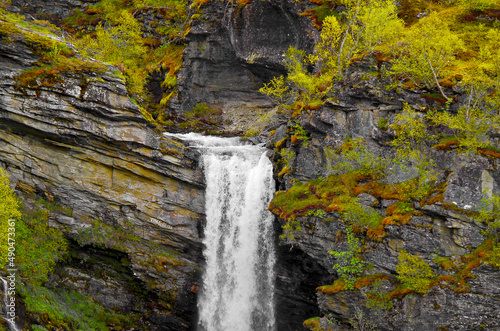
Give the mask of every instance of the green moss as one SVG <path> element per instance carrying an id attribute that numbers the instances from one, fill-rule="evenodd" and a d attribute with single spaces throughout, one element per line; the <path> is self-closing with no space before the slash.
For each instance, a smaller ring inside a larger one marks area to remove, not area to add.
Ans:
<path id="1" fill-rule="evenodd" d="M 290 189 L 286 191 L 277 192 L 270 204 L 269 210 L 278 215 L 285 220 L 292 220 L 302 216 L 307 216 L 311 213 L 321 213 L 324 217 L 325 213 L 317 212 L 322 209 L 326 212 L 331 212 L 335 211 L 340 213 L 342 219 L 352 224 L 355 224 L 367 230 L 372 230 L 369 235 L 374 238 L 379 238 L 381 234 L 379 232 L 383 217 L 372 209 L 358 203 L 354 192 L 359 182 L 371 177 L 358 171 L 354 171 L 340 175 L 331 175 L 326 178 L 320 178 L 307 183 L 297 182 Z"/>
<path id="2" fill-rule="evenodd" d="M 81 246 L 92 245 L 103 248 L 110 248 L 127 253 L 131 251 L 130 243 L 139 243 L 143 240 L 139 236 L 135 235 L 133 229 L 133 224 L 127 223 L 120 227 L 114 227 L 97 220 L 95 220 L 90 227 L 80 230 L 76 239 Z"/>
<path id="3" fill-rule="evenodd" d="M 378 128 L 384 131 L 386 131 L 389 127 L 389 122 L 387 118 L 381 117 L 378 120 L 377 124 Z"/>
<path id="4" fill-rule="evenodd" d="M 103 65 L 98 63 L 84 60 L 77 58 L 75 53 L 67 44 L 56 39 L 56 37 L 51 37 L 41 34 L 42 33 L 53 35 L 56 28 L 47 23 L 43 26 L 27 23 L 17 16 L 4 12 L 0 12 L 0 24 L 2 28 L 0 34 L 5 38 L 13 39 L 22 41 L 30 47 L 32 51 L 40 57 L 35 66 L 22 72 L 15 78 L 16 82 L 16 86 L 22 90 L 26 88 L 38 89 L 41 87 L 51 87 L 64 82 L 61 76 L 66 73 L 82 75 L 86 72 L 101 73 L 106 69 Z"/>
<path id="5" fill-rule="evenodd" d="M 132 327 L 137 328 L 135 321 L 140 317 L 134 313 L 127 316 L 105 308 L 93 301 L 93 299 L 83 295 L 73 290 L 52 289 L 41 287 L 22 287 L 20 294 L 22 297 L 27 311 L 41 323 L 40 327 L 45 327 L 51 329 L 82 330 L 100 330 L 121 329 L 125 327 Z"/>
<path id="6" fill-rule="evenodd" d="M 67 216 L 71 216 L 72 212 L 72 209 L 68 207 L 64 206 L 53 201 L 48 201 L 42 198 L 38 199 L 35 203 L 39 205 L 44 207 L 46 209 L 51 212 L 53 212 L 66 215 Z"/>

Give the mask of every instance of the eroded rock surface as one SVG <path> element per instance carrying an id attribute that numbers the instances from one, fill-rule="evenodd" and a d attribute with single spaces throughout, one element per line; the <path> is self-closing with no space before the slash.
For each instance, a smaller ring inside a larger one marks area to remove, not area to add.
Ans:
<path id="1" fill-rule="evenodd" d="M 272 101 L 257 90 L 273 77 L 285 73 L 282 61 L 283 54 L 290 46 L 311 51 L 314 44 L 314 36 L 318 34 L 308 18 L 299 16 L 299 4 L 285 0 L 273 0 L 271 1 L 253 1 L 243 6 L 236 7 L 226 2 L 213 1 L 202 7 L 203 13 L 200 19 L 194 20 L 187 38 L 188 44 L 184 54 L 184 64 L 179 74 L 179 99 L 172 105 L 180 111 L 187 111 L 198 103 L 207 103 L 221 109 L 226 123 L 231 131 L 244 132 L 257 117 L 260 111 L 265 110 L 272 106 Z"/>
<path id="2" fill-rule="evenodd" d="M 152 311 L 146 307 L 148 300 L 141 299 L 140 311 L 147 310 L 152 330 L 175 330 L 188 329 L 192 326 L 195 307 L 195 296 L 201 252 L 200 231 L 204 217 L 204 185 L 201 170 L 196 167 L 196 160 L 183 156 L 183 145 L 167 140 L 152 130 L 142 116 L 139 109 L 129 98 L 123 81 L 109 71 L 105 73 L 61 74 L 62 83 L 35 89 L 17 86 L 15 78 L 22 71 L 31 67 L 37 59 L 21 40 L 12 43 L 0 42 L 0 164 L 10 175 L 11 184 L 31 201 L 42 198 L 59 206 L 51 212 L 50 221 L 83 245 L 99 244 L 124 253 L 129 261 L 124 269 L 161 305 Z M 119 283 L 114 285 L 81 263 L 63 268 L 54 281 L 82 290 L 110 308 L 132 309 L 128 302 L 138 301 L 134 291 L 117 294 L 124 291 Z M 106 237 L 95 240 L 99 232 Z M 111 232 L 102 234 L 103 226 Z M 112 235 L 113 229 L 122 234 Z M 85 254 L 92 256 L 91 248 Z"/>
<path id="3" fill-rule="evenodd" d="M 431 266 L 436 274 L 453 275 L 456 271 L 444 271 L 436 261 L 437 257 L 450 259 L 463 272 L 469 266 L 472 274 L 451 286 L 445 280 L 431 288 L 427 294 L 412 293 L 395 299 L 390 309 L 370 309 L 366 305 L 375 286 L 366 286 L 360 289 L 340 291 L 330 288 L 319 288 L 317 293 L 318 304 L 321 310 L 320 319 L 308 321 L 308 325 L 313 330 L 353 330 L 353 320 L 373 323 L 378 330 L 494 330 L 500 328 L 498 314 L 500 284 L 497 279 L 500 275 L 499 269 L 479 262 L 472 266 L 470 261 L 478 261 L 475 251 L 486 239 L 482 232 L 486 226 L 476 221 L 471 211 L 481 205 L 481 199 L 492 194 L 499 194 L 497 160 L 478 155 L 462 155 L 455 150 L 437 150 L 429 146 L 426 153 L 436 160 L 436 171 L 439 172 L 438 181 L 442 183 L 442 196 L 430 203 L 415 203 L 412 205 L 420 213 L 412 217 L 408 224 L 385 225 L 383 238 L 364 239 L 363 258 L 373 265 L 372 274 L 383 272 L 388 278 L 377 285 L 375 290 L 387 293 L 396 288 L 398 256 L 403 249 L 408 253 L 417 256 Z M 346 137 L 364 138 L 366 148 L 376 155 L 392 156 L 394 152 L 387 143 L 393 137 L 390 127 L 380 128 L 379 119 L 384 118 L 390 122 L 395 114 L 403 108 L 402 99 L 414 102 L 415 107 L 427 105 L 417 94 L 392 95 L 392 92 L 373 93 L 377 88 L 374 84 L 356 81 L 348 83 L 344 93 L 337 94 L 338 100 L 327 102 L 322 109 L 301 116 L 299 122 L 308 134 L 307 144 L 300 140 L 292 140 L 293 128 L 284 123 L 269 138 L 268 147 L 272 148 L 277 144 L 295 153 L 291 159 L 291 172 L 279 175 L 280 190 L 288 190 L 296 180 L 307 181 L 331 174 L 331 160 L 325 150 L 329 148 L 338 148 Z M 343 221 L 337 212 L 326 212 L 325 215 L 296 217 L 301 228 L 295 232 L 292 244 L 336 279 L 336 273 L 332 266 L 337 262 L 328 252 L 333 250 L 342 252 L 350 249 L 345 237 L 346 222 Z M 386 217 L 387 208 L 399 200 L 386 199 L 363 192 L 357 196 L 359 202 Z M 394 171 L 386 179 L 389 183 L 401 183 L 412 177 L 408 173 Z M 283 168 L 282 156 L 276 154 L 276 174 Z M 333 279 L 323 285 L 332 285 Z M 349 83 L 358 87 L 351 89 Z"/>

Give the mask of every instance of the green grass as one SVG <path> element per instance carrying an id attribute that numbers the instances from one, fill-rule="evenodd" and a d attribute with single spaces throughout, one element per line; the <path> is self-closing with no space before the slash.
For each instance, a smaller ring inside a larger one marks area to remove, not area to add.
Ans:
<path id="1" fill-rule="evenodd" d="M 105 308 L 93 301 L 94 300 L 73 290 L 51 289 L 43 287 L 23 287 L 20 293 L 24 299 L 27 310 L 32 314 L 36 315 L 42 324 L 35 327 L 39 330 L 43 330 L 47 328 L 52 330 L 57 328 L 71 330 L 92 330 L 101 331 L 110 330 L 111 328 L 120 329 L 125 326 L 131 327 L 134 320 L 138 317 L 134 315 L 127 316 Z"/>

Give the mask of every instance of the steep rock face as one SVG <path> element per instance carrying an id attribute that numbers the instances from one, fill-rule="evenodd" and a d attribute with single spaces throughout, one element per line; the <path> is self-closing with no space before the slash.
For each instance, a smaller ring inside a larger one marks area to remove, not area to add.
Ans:
<path id="1" fill-rule="evenodd" d="M 84 0 L 82 1 L 76 0 L 50 1 L 36 0 L 11 0 L 12 6 L 8 9 L 12 12 L 16 12 L 31 16 L 37 19 L 41 19 L 50 21 L 55 24 L 60 23 L 62 19 L 68 17 L 77 9 L 83 10 L 89 5 L 97 3 L 100 0 Z"/>
<path id="2" fill-rule="evenodd" d="M 488 158 L 478 155 L 462 155 L 453 150 L 438 150 L 431 148 L 426 151 L 437 162 L 438 180 L 442 185 L 442 197 L 431 203 L 414 203 L 412 207 L 418 211 L 419 216 L 413 216 L 409 224 L 396 224 L 385 226 L 385 234 L 381 240 L 367 240 L 363 250 L 363 258 L 373 265 L 372 273 L 385 273 L 391 281 L 385 280 L 376 286 L 369 285 L 353 291 L 339 291 L 327 286 L 318 290 L 317 296 L 322 318 L 308 321 L 308 326 L 315 330 L 345 330 L 353 328 L 352 320 L 362 323 L 369 322 L 381 330 L 421 330 L 442 329 L 451 330 L 496 329 L 500 327 L 498 316 L 500 271 L 496 268 L 479 262 L 476 248 L 483 243 L 485 238 L 482 233 L 486 225 L 478 223 L 470 212 L 474 206 L 479 206 L 484 195 L 499 194 L 498 158 Z M 416 106 L 429 106 L 419 94 L 406 92 L 399 95 L 379 89 L 375 80 L 359 80 L 354 73 L 348 82 L 344 93 L 338 93 L 338 100 L 329 102 L 319 111 L 303 115 L 299 121 L 310 137 L 307 144 L 290 139 L 286 124 L 278 127 L 268 142 L 269 148 L 279 142 L 283 148 L 290 148 L 296 153 L 291 162 L 291 172 L 283 176 L 279 183 L 281 190 L 289 189 L 296 180 L 308 181 L 329 174 L 328 166 L 333 165 L 325 152 L 326 148 L 341 146 L 344 137 L 363 138 L 368 149 L 378 155 L 391 156 L 394 151 L 386 143 L 395 136 L 389 127 L 383 129 L 378 125 L 380 117 L 392 121 L 396 112 L 403 108 L 403 101 L 411 102 Z M 296 217 L 301 227 L 294 235 L 294 247 L 303 251 L 307 257 L 320 265 L 334 277 L 333 265 L 337 262 L 328 252 L 332 250 L 346 251 L 350 248 L 344 236 L 346 225 L 337 212 L 328 212 L 323 216 Z M 400 296 L 393 301 L 394 306 L 386 311 L 366 308 L 367 301 L 376 293 L 387 293 L 395 288 L 399 252 L 403 250 L 418 257 L 430 265 L 437 274 L 444 275 L 441 282 L 424 295 L 416 293 Z M 357 197 L 360 203 L 377 211 L 380 215 L 387 216 L 389 208 L 398 200 L 390 200 L 362 192 Z M 449 258 L 458 269 L 444 271 L 435 258 Z M 471 274 L 450 286 L 446 279 L 457 272 L 464 274 L 471 269 Z M 396 172 L 387 177 L 388 182 L 397 183 L 407 181 L 406 174 Z M 277 172 L 284 166 L 278 164 Z"/>
<path id="3" fill-rule="evenodd" d="M 141 311 L 150 311 L 148 319 L 152 329 L 165 330 L 189 329 L 194 315 L 197 272 L 201 257 L 200 228 L 204 215 L 203 174 L 196 167 L 195 158 L 186 158 L 182 145 L 165 139 L 149 128 L 138 108 L 128 97 L 123 80 L 110 73 L 61 74 L 61 83 L 35 89 L 16 86 L 15 77 L 22 71 L 31 67 L 37 58 L 22 41 L 7 43 L 1 41 L 0 47 L 0 165 L 8 171 L 13 186 L 31 201 L 42 198 L 59 206 L 52 209 L 51 222 L 62 229 L 82 245 L 96 244 L 124 252 L 129 262 L 125 264 L 130 275 L 153 297 L 159 298 L 160 310 L 145 307 L 148 300 L 142 299 Z M 136 293 L 108 282 L 83 264 L 75 263 L 62 268 L 53 281 L 82 289 L 111 308 L 132 309 Z M 83 255 L 92 255 L 90 248 L 76 259 L 88 260 Z M 103 287 L 107 289 L 107 295 L 102 294 Z"/>
<path id="4" fill-rule="evenodd" d="M 248 116 L 272 105 L 272 100 L 258 92 L 259 88 L 273 77 L 284 73 L 282 61 L 283 53 L 291 46 L 301 49 L 312 50 L 314 37 L 317 33 L 308 18 L 298 16 L 301 10 L 296 2 L 285 0 L 274 0 L 270 1 L 253 1 L 241 7 L 235 7 L 232 3 L 212 1 L 203 6 L 203 15 L 198 19 L 193 21 L 190 31 L 186 38 L 188 45 L 184 54 L 184 64 L 179 74 L 179 98 L 173 106 L 180 111 L 189 110 L 198 103 L 208 103 L 223 110 L 227 124 L 232 124 L 232 130 L 241 131 L 247 128 L 252 118 Z"/>
<path id="5" fill-rule="evenodd" d="M 19 191 L 55 202 L 62 207 L 52 211 L 51 219 L 54 226 L 67 227 L 68 234 L 74 239 L 71 261 L 59 267 L 50 280 L 50 286 L 74 288 L 95 298 L 109 308 L 118 308 L 126 312 L 140 312 L 149 317 L 145 323 L 151 329 L 181 330 L 193 328 L 196 318 L 195 300 L 202 257 L 198 233 L 202 231 L 203 207 L 203 176 L 196 167 L 196 155 L 171 141 L 162 140 L 150 129 L 140 115 L 137 108 L 127 97 L 123 81 L 110 74 L 65 75 L 63 84 L 37 89 L 17 90 L 13 79 L 20 71 L 30 67 L 36 58 L 23 43 L 1 45 L 3 84 L 1 88 L 2 144 L 0 160 L 12 176 L 12 181 Z M 181 100 L 177 105 L 184 110 L 199 102 L 214 103 L 225 109 L 228 123 L 236 123 L 234 128 L 240 131 L 252 124 L 248 114 L 271 106 L 272 102 L 257 91 L 263 82 L 284 71 L 281 61 L 283 52 L 291 45 L 303 49 L 312 49 L 310 20 L 298 16 L 298 4 L 290 1 L 255 1 L 239 9 L 220 2 L 209 2 L 204 9 L 204 16 L 193 23 L 179 81 Z M 331 274 L 300 249 L 280 246 L 277 268 L 277 306 L 278 330 L 302 330 L 302 320 L 320 314 L 314 288 L 331 280 Z M 23 13 L 57 22 L 71 13 L 65 1 L 60 12 L 53 12 L 58 8 L 56 2 L 24 2 L 16 0 L 12 2 Z M 82 9 L 93 1 L 81 1 L 74 7 Z M 109 245 L 101 240 L 101 236 L 112 237 Z M 135 234 L 132 241 L 122 232 Z"/>

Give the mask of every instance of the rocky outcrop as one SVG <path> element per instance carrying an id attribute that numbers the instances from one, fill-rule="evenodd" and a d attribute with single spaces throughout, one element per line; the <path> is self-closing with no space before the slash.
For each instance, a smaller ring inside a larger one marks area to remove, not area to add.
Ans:
<path id="1" fill-rule="evenodd" d="M 71 16 L 76 9 L 83 11 L 88 6 L 96 3 L 100 0 L 85 0 L 81 1 L 77 0 L 66 0 L 54 2 L 39 0 L 13 0 L 9 9 L 12 12 L 21 13 L 29 18 L 29 17 L 38 19 L 51 21 L 52 23 L 57 24 L 61 22 L 65 18 Z"/>
<path id="2" fill-rule="evenodd" d="M 179 111 L 189 110 L 198 103 L 208 103 L 222 110 L 226 124 L 234 131 L 245 131 L 259 112 L 272 106 L 272 101 L 257 90 L 273 77 L 285 73 L 282 61 L 283 53 L 291 46 L 306 50 L 312 50 L 317 32 L 308 18 L 299 16 L 301 10 L 298 3 L 285 0 L 273 0 L 271 1 L 252 1 L 240 7 L 229 2 L 211 1 L 202 7 L 203 13 L 200 18 L 193 21 L 186 39 L 188 45 L 184 53 L 184 64 L 179 74 L 179 98 L 172 106 Z"/>
<path id="3" fill-rule="evenodd" d="M 317 296 L 322 318 L 308 320 L 307 326 L 314 330 L 348 330 L 354 327 L 353 322 L 370 324 L 380 330 L 473 330 L 482 328 L 492 330 L 500 328 L 497 312 L 500 301 L 499 270 L 480 259 L 481 249 L 477 249 L 485 240 L 483 233 L 485 225 L 478 222 L 470 211 L 480 205 L 483 197 L 499 193 L 498 158 L 459 154 L 456 150 L 427 148 L 426 153 L 436 160 L 441 196 L 428 203 L 414 203 L 412 207 L 417 211 L 408 224 L 385 225 L 383 238 L 373 239 L 364 238 L 363 258 L 374 266 L 370 274 L 386 274 L 386 278 L 379 283 L 363 286 L 359 289 L 343 291 L 327 286 L 318 288 Z M 306 130 L 309 140 L 306 145 L 300 140 L 292 140 L 293 129 L 284 124 L 275 131 L 268 141 L 268 147 L 280 146 L 295 151 L 295 156 L 291 161 L 291 171 L 279 179 L 280 190 L 289 189 L 296 180 L 307 181 L 332 173 L 328 168 L 332 163 L 324 149 L 341 146 L 343 138 L 364 138 L 366 147 L 376 155 L 392 156 L 394 152 L 387 142 L 393 139 L 394 134 L 388 125 L 380 126 L 380 117 L 392 124 L 395 114 L 403 108 L 402 101 L 411 101 L 416 108 L 430 106 L 418 93 L 395 94 L 380 89 L 376 79 L 360 80 L 361 74 L 353 73 L 336 101 L 329 101 L 322 109 L 301 116 L 299 123 Z M 333 265 L 338 261 L 328 253 L 332 250 L 345 251 L 349 249 L 345 236 L 346 223 L 337 212 L 327 212 L 323 215 L 296 218 L 302 228 L 294 233 L 293 247 L 302 252 L 334 277 Z M 367 308 L 367 302 L 375 295 L 392 291 L 397 285 L 398 254 L 403 250 L 421 259 L 431 266 L 440 281 L 425 294 L 413 293 L 394 297 L 392 307 L 385 309 Z M 390 215 L 387 208 L 397 201 L 370 194 L 362 193 L 357 196 L 359 202 L 384 216 Z M 399 183 L 408 180 L 408 174 L 394 172 L 385 179 L 390 183 Z M 454 266 L 444 270 L 439 261 L 449 261 Z M 455 284 L 449 276 L 461 274 Z M 281 162 L 277 162 L 277 174 L 283 166 Z M 331 285 L 333 278 L 324 284 Z M 276 160 L 283 158 L 276 153 Z"/>
<path id="4" fill-rule="evenodd" d="M 89 245 L 96 245 L 123 252 L 127 258 L 120 257 L 115 260 L 148 295 L 138 297 L 136 292 L 109 281 L 85 263 L 74 263 L 64 267 L 53 278 L 53 282 L 80 289 L 103 303 L 109 308 L 136 309 L 147 314 L 152 330 L 174 330 L 189 329 L 194 315 L 198 270 L 201 257 L 200 231 L 204 216 L 203 174 L 196 166 L 195 158 L 189 158 L 182 145 L 163 138 L 149 127 L 138 108 L 128 96 L 123 80 L 111 73 L 112 68 L 105 72 L 61 73 L 57 85 L 34 88 L 18 86 L 15 79 L 22 71 L 31 67 L 38 58 L 22 41 L 8 42 L 1 41 L 0 47 L 0 164 L 10 174 L 11 184 L 31 202 L 42 198 L 53 206 L 50 221 L 84 246 L 76 259 L 90 260 L 95 253 Z M 147 308 L 151 298 L 157 298 L 158 308 Z"/>

